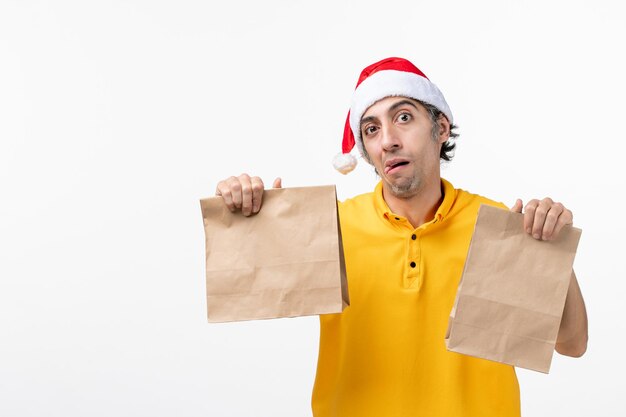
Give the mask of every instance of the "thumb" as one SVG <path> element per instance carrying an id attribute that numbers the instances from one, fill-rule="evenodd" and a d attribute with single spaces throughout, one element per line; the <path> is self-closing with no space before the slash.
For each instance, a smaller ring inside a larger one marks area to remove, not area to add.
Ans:
<path id="1" fill-rule="evenodd" d="M 275 179 L 273 183 L 273 188 L 282 188 L 282 179 L 279 177 Z"/>
<path id="2" fill-rule="evenodd" d="M 522 213 L 522 209 L 523 203 L 521 199 L 517 199 L 515 203 L 511 209 L 510 210 L 511 212 Z"/>

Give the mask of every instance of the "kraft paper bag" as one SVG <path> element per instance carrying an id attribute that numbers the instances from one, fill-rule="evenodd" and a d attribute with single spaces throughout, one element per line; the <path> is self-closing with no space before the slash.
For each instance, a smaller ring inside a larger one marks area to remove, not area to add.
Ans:
<path id="1" fill-rule="evenodd" d="M 481 205 L 464 270 L 450 318 L 446 339 L 447 350 L 533 370 L 548 373 L 550 366 L 571 277 L 574 257 L 582 230 L 568 226 L 564 227 L 555 241 L 539 241 L 523 231 L 523 215 L 494 207 Z"/>
<path id="2" fill-rule="evenodd" d="M 349 302 L 342 243 L 337 208 L 335 186 L 318 186 L 264 190 L 262 208 L 258 214 L 246 217 L 239 211 L 233 213 L 228 210 L 221 197 L 202 199 L 201 204 L 206 240 L 206 281 L 208 322 L 222 322 L 325 314 L 342 312 Z"/>

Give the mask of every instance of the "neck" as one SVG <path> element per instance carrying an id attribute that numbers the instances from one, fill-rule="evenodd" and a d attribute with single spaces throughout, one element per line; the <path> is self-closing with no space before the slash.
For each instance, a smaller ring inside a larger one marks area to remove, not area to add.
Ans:
<path id="1" fill-rule="evenodd" d="M 441 189 L 441 181 L 439 177 L 436 181 L 431 181 L 411 196 L 401 197 L 394 195 L 390 189 L 383 182 L 383 198 L 393 213 L 398 214 L 408 219 L 412 226 L 416 228 L 430 221 L 434 218 L 436 212 L 441 203 L 443 196 Z"/>

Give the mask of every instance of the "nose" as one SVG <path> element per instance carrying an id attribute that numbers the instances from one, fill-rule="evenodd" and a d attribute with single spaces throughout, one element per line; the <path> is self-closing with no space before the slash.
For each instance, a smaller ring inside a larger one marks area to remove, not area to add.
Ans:
<path id="1" fill-rule="evenodd" d="M 382 146 L 385 151 L 392 151 L 398 148 L 400 148 L 401 144 L 399 138 L 397 130 L 393 123 L 388 123 L 381 126 L 382 140 Z"/>

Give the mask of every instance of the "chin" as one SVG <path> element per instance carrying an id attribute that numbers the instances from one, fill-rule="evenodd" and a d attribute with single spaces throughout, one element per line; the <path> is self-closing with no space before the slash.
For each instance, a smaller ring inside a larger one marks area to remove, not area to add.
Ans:
<path id="1" fill-rule="evenodd" d="M 390 190 L 394 196 L 401 198 L 407 198 L 415 196 L 419 191 L 421 187 L 421 182 L 416 178 L 414 178 L 409 181 L 405 181 L 404 183 L 394 183 L 388 182 Z"/>

